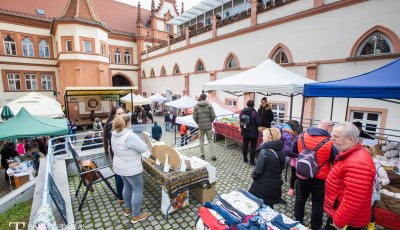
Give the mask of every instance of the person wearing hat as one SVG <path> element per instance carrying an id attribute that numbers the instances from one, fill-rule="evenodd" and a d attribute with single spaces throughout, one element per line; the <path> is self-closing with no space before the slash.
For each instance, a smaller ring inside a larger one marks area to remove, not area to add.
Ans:
<path id="1" fill-rule="evenodd" d="M 203 93 L 199 96 L 198 102 L 195 106 L 193 112 L 193 117 L 194 121 L 198 124 L 199 131 L 200 147 L 201 154 L 200 158 L 204 160 L 205 159 L 204 150 L 204 135 L 206 135 L 208 140 L 212 157 L 211 159 L 215 161 L 216 160 L 213 143 L 213 137 L 212 124 L 216 116 L 213 107 L 208 103 L 207 99 L 207 95 Z"/>

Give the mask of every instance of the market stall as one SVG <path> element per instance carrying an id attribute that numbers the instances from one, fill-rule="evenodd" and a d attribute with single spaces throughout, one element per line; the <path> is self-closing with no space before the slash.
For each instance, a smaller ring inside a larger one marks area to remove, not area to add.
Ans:
<path id="1" fill-rule="evenodd" d="M 164 105 L 168 106 L 173 107 L 180 109 L 184 109 L 193 108 L 197 103 L 198 102 L 194 99 L 186 95 L 183 96 L 183 97 L 173 101 L 168 102 Z"/>
<path id="2" fill-rule="evenodd" d="M 128 94 L 120 98 L 120 101 L 125 102 L 127 106 L 125 107 L 129 108 L 133 108 L 131 107 L 134 106 L 148 105 L 152 104 L 152 101 L 148 99 L 147 99 L 140 95 L 136 95 L 131 93 L 128 93 Z"/>
<path id="3" fill-rule="evenodd" d="M 218 90 L 226 92 L 236 96 L 241 96 L 245 93 L 258 93 L 264 95 L 279 95 L 291 97 L 290 110 L 290 120 L 292 117 L 293 97 L 302 94 L 304 85 L 308 83 L 314 83 L 314 81 L 292 72 L 284 68 L 277 64 L 271 59 L 267 59 L 267 60 L 253 68 L 235 75 L 207 83 L 203 85 L 203 91 L 211 91 Z"/>
<path id="4" fill-rule="evenodd" d="M 333 112 L 333 98 L 338 97 L 347 98 L 347 104 L 345 120 L 347 120 L 348 107 L 350 98 L 369 98 L 400 104 L 400 57 L 390 63 L 370 72 L 349 78 L 335 81 L 308 84 L 304 85 L 304 91 L 303 104 L 301 116 L 301 123 L 303 117 L 305 100 L 309 97 L 332 97 L 332 102 L 331 115 Z M 400 143 L 387 141 L 383 142 L 377 140 L 371 141 L 365 139 L 361 141 L 374 147 L 377 151 L 377 157 L 374 159 L 379 162 L 385 169 L 389 177 L 390 183 L 388 187 L 384 188 L 381 192 L 381 199 L 377 204 L 375 211 L 376 219 L 376 224 L 393 229 L 400 229 L 400 211 L 398 208 L 400 205 L 400 159 L 399 155 L 400 149 Z M 394 135 L 387 134 L 389 137 Z"/>
<path id="5" fill-rule="evenodd" d="M 219 121 L 213 123 L 214 133 L 220 135 L 224 136 L 225 140 L 225 147 L 229 146 L 228 145 L 228 142 L 227 138 L 239 142 L 243 143 L 243 138 L 241 134 L 240 126 L 237 120 L 233 119 L 232 121 L 226 120 Z M 259 136 L 257 140 L 257 149 L 263 141 L 263 136 L 262 132 L 259 132 Z"/>

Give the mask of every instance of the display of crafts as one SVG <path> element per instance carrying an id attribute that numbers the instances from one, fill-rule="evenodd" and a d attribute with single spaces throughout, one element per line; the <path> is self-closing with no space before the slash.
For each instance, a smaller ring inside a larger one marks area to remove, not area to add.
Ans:
<path id="1" fill-rule="evenodd" d="M 166 162 L 167 157 L 168 157 L 168 161 L 167 163 L 172 166 L 170 168 L 175 169 L 179 168 L 181 160 L 180 156 L 177 151 L 170 147 L 166 145 L 153 145 L 151 151 L 153 157 L 160 162 L 160 164 L 164 166 Z M 156 163 L 153 159 L 149 158 L 148 158 L 150 162 L 155 163 Z"/>
<path id="2" fill-rule="evenodd" d="M 386 143 L 381 146 L 381 152 L 383 152 L 382 156 L 378 155 L 377 154 L 376 158 L 381 165 L 389 168 L 392 169 L 399 166 L 400 164 L 399 151 L 400 153 L 400 143 L 396 143 L 390 142 L 392 143 Z"/>
<path id="3" fill-rule="evenodd" d="M 238 119 L 239 118 L 223 118 L 219 121 L 222 123 L 225 123 L 233 126 L 240 127 L 240 123 Z"/>
<path id="4" fill-rule="evenodd" d="M 306 227 L 297 221 L 291 219 L 285 215 L 278 212 L 269 207 L 264 205 L 262 200 L 255 197 L 251 194 L 244 190 L 239 190 L 218 196 L 217 194 L 217 199 L 210 202 L 206 202 L 203 207 L 199 207 L 199 214 L 200 218 L 196 224 L 195 230 L 216 229 L 225 229 L 237 227 L 237 228 L 250 229 L 262 229 L 277 230 L 281 229 L 294 230 L 306 230 Z"/>

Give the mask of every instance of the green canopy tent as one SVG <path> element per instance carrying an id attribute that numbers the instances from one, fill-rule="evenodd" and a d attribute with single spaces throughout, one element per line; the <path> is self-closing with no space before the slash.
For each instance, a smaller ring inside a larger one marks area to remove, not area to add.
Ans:
<path id="1" fill-rule="evenodd" d="M 66 119 L 57 119 L 45 118 L 32 115 L 28 112 L 27 112 L 25 108 L 21 108 L 21 109 L 16 116 L 3 123 L 0 124 L 0 141 L 4 140 L 29 137 L 48 136 L 53 136 L 64 135 L 68 134 L 68 128 L 67 124 Z"/>

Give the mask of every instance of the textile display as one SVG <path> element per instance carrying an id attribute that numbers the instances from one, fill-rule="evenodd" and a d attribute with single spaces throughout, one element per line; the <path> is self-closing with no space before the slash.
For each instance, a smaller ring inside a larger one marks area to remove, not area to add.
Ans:
<path id="1" fill-rule="evenodd" d="M 228 202 L 228 203 L 240 212 L 245 214 L 246 216 L 255 213 L 260 207 L 260 205 L 250 199 L 242 193 L 238 191 L 233 191 L 229 193 L 221 195 L 221 198 Z"/>
<path id="2" fill-rule="evenodd" d="M 306 229 L 303 225 L 298 222 L 293 220 L 285 215 L 280 213 L 268 206 L 266 206 L 258 210 L 258 215 L 262 216 L 262 220 L 267 222 L 268 226 L 275 230 L 285 229 L 289 229 L 293 227 L 297 228 L 299 230 L 306 230 Z"/>
<path id="3" fill-rule="evenodd" d="M 206 167 L 202 167 L 194 169 L 187 170 L 186 172 L 179 171 L 179 169 L 172 169 L 168 172 L 163 172 L 163 166 L 154 164 L 147 158 L 143 158 L 143 166 L 144 170 L 148 172 L 160 184 L 161 184 L 164 191 L 168 194 L 170 198 L 173 198 L 185 191 L 198 187 L 202 187 L 209 184 L 209 176 Z M 155 162 L 157 160 L 152 156 L 149 158 Z"/>
<path id="4" fill-rule="evenodd" d="M 227 138 L 232 139 L 239 142 L 243 142 L 242 136 L 240 130 L 240 128 L 229 124 L 218 122 L 214 122 L 213 125 L 214 130 L 215 134 L 219 134 L 224 136 Z M 257 142 L 257 149 L 263 141 L 263 136 L 261 132 L 260 131 L 259 136 Z"/>

